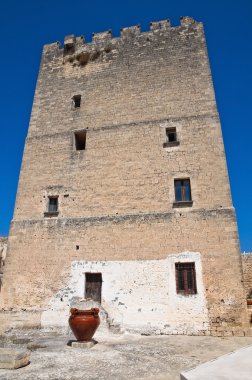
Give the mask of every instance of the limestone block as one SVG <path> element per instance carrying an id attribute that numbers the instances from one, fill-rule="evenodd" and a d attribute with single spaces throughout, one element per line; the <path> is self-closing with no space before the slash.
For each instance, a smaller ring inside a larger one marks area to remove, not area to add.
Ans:
<path id="1" fill-rule="evenodd" d="M 234 352 L 229 353 L 218 358 L 202 364 L 192 369 L 185 371 L 180 374 L 180 380 L 196 380 L 200 379 L 211 380 L 213 379 L 218 380 L 224 379 L 241 380 L 250 380 L 251 378 L 252 364 L 251 360 L 252 348 L 251 346 L 240 349 Z"/>
<path id="2" fill-rule="evenodd" d="M 75 341 L 71 342 L 71 347 L 74 348 L 89 349 L 93 347 L 97 342 L 93 340 L 89 342 L 83 341 Z"/>
<path id="3" fill-rule="evenodd" d="M 7 348 L 0 348 L 0 368 L 3 369 L 17 369 L 26 365 L 29 364 L 30 358 L 30 352 L 26 350 L 18 350 Z"/>

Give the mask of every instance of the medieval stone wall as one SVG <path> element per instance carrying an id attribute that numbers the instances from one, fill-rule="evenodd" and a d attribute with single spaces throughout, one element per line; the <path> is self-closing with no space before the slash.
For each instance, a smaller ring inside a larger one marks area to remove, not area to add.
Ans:
<path id="1" fill-rule="evenodd" d="M 104 52 L 96 59 L 81 67 L 63 59 L 63 50 L 55 44 L 45 46 L 38 82 L 22 168 L 14 219 L 39 218 L 43 216 L 47 194 L 59 194 L 61 216 L 77 217 L 135 212 L 166 211 L 171 210 L 174 199 L 173 178 L 179 176 L 191 176 L 193 199 L 197 208 L 231 206 L 229 187 L 224 151 L 209 67 L 202 24 L 193 22 L 189 25 L 139 34 L 133 29 L 132 34 L 113 39 L 95 39 L 91 44 L 76 45 L 77 52 L 98 50 Z M 86 151 L 73 151 L 73 131 L 87 129 Z M 180 147 L 162 148 L 165 141 L 165 128 L 176 127 L 180 143 Z M 72 107 L 72 96 L 82 94 L 81 107 L 77 109 Z M 37 169 L 37 163 L 42 161 L 42 171 L 32 180 L 32 175 Z M 107 54 L 104 49 L 109 45 L 111 49 Z"/>
<path id="2" fill-rule="evenodd" d="M 252 290 L 252 253 L 250 252 L 251 253 L 242 254 L 242 264 L 244 280 L 244 286 L 246 294 L 246 295 L 251 294 Z"/>
<path id="3" fill-rule="evenodd" d="M 8 238 L 6 237 L 0 237 L 0 292 L 1 290 L 3 279 L 3 275 L 5 263 L 7 250 L 7 244 Z"/>
<path id="4" fill-rule="evenodd" d="M 169 255 L 174 256 L 187 250 L 191 252 L 198 252 L 202 265 L 203 287 L 202 294 L 206 302 L 208 311 L 204 315 L 204 322 L 206 327 L 212 320 L 211 333 L 217 335 L 226 334 L 228 330 L 241 331 L 244 316 L 240 313 L 246 300 L 241 287 L 240 258 L 236 253 L 239 247 L 236 229 L 235 217 L 232 210 L 223 209 L 218 211 L 181 211 L 174 213 L 167 213 L 96 218 L 54 219 L 43 221 L 24 221 L 14 223 L 12 227 L 8 260 L 8 272 L 10 277 L 19 283 L 18 287 L 12 285 L 9 289 L 5 289 L 5 309 L 11 308 L 14 302 L 16 308 L 20 309 L 24 307 L 29 310 L 53 310 L 55 306 L 52 301 L 61 288 L 63 306 L 69 303 L 75 293 L 69 291 L 69 280 L 73 262 L 88 261 L 109 261 L 166 259 Z M 160 283 L 160 278 L 157 273 L 156 277 L 157 285 L 160 289 L 160 297 L 163 297 L 163 292 L 167 283 Z M 18 250 L 25 253 L 22 256 L 22 271 L 16 268 L 21 265 L 19 257 L 10 254 Z M 169 290 L 169 297 L 176 297 L 175 288 Z M 173 281 L 175 287 L 175 274 L 169 276 L 169 281 Z M 83 291 L 82 295 L 84 298 L 84 269 L 82 275 Z M 167 317 L 167 324 L 172 315 L 168 312 Z M 194 315 L 193 311 L 186 316 L 190 318 Z M 122 281 L 112 289 L 122 286 Z M 57 321 L 53 317 L 50 323 Z M 54 261 L 57 253 L 57 263 Z M 107 287 L 112 284 L 104 283 Z M 65 314 L 69 308 L 65 307 Z M 175 331 L 177 326 L 173 325 Z"/>
<path id="5" fill-rule="evenodd" d="M 6 257 L 7 250 L 7 246 L 8 238 L 6 237 L 0 237 L 0 273 L 3 273 Z"/>
<path id="6" fill-rule="evenodd" d="M 216 335 L 242 334 L 246 325 L 246 312 L 236 219 L 231 199 L 223 143 L 210 72 L 203 28 L 202 24 L 185 16 L 178 27 L 171 27 L 167 21 L 152 24 L 150 32 L 141 33 L 139 27 L 124 28 L 120 38 L 112 38 L 111 32 L 95 34 L 91 43 L 85 43 L 82 37 L 67 36 L 63 49 L 56 43 L 44 47 L 31 118 L 23 159 L 13 222 L 11 226 L 4 287 L 0 301 L 5 312 L 11 309 L 30 311 L 29 323 L 39 323 L 38 313 L 47 324 L 56 320 L 52 315 L 58 306 L 58 293 L 65 312 L 76 289 L 68 290 L 75 263 L 90 268 L 97 261 L 96 270 L 104 263 L 122 272 L 131 270 L 135 260 L 136 277 L 135 292 L 149 289 L 151 302 L 140 310 L 150 310 L 160 287 L 160 299 L 176 299 L 173 256 L 181 261 L 185 252 L 196 256 L 201 268 L 196 275 L 201 290 L 194 307 L 193 296 L 183 296 L 186 304 L 191 304 L 191 312 L 176 325 L 176 314 L 169 315 L 167 307 L 170 301 L 164 302 L 164 320 L 173 327 L 163 332 L 196 333 L 202 331 Z M 190 178 L 192 204 L 175 204 L 174 180 L 179 178 Z M 103 294 L 102 303 L 111 305 L 113 288 L 120 293 L 120 279 L 106 276 L 107 265 L 104 264 L 107 292 Z M 74 132 L 86 130 L 86 150 L 76 151 L 74 144 Z M 178 144 L 165 146 L 167 128 L 176 128 Z M 48 215 L 48 199 L 51 195 L 58 198 L 58 215 Z M 194 330 L 188 326 L 196 315 L 199 302 L 203 306 L 199 327 Z M 163 265 L 163 282 L 159 284 L 159 272 L 140 278 L 138 268 L 142 274 L 159 267 Z M 81 94 L 81 106 L 75 109 L 72 97 Z M 128 307 L 132 306 L 131 291 L 127 288 Z M 127 310 L 126 324 L 130 325 L 130 314 Z M 151 285 L 156 277 L 156 286 Z M 0 320 L 6 318 L 2 312 Z"/>

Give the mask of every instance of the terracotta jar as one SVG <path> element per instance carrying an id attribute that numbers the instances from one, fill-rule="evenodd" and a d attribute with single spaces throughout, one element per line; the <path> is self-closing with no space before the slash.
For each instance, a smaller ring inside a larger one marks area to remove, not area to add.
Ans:
<path id="1" fill-rule="evenodd" d="M 78 341 L 91 341 L 94 334 L 100 323 L 99 313 L 99 309 L 97 308 L 93 308 L 86 310 L 82 310 L 74 308 L 71 308 L 70 311 L 71 314 L 69 318 L 69 324 L 71 329 L 77 340 Z"/>

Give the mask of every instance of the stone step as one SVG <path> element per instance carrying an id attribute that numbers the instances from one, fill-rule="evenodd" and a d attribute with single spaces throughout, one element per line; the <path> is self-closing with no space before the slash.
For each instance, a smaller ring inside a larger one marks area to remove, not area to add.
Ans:
<path id="1" fill-rule="evenodd" d="M 121 328 L 119 324 L 111 324 L 110 326 L 109 324 L 109 329 L 112 333 L 117 334 L 122 334 L 122 332 Z"/>
<path id="2" fill-rule="evenodd" d="M 100 322 L 99 330 L 100 332 L 104 332 L 109 331 L 115 334 L 119 334 L 123 333 L 119 324 L 113 322 L 109 317 L 107 312 L 100 303 L 97 302 L 90 299 L 86 300 L 84 299 L 80 299 L 76 297 L 76 298 L 73 299 L 71 303 L 71 307 L 82 309 L 99 308 L 99 313 L 101 324 Z"/>

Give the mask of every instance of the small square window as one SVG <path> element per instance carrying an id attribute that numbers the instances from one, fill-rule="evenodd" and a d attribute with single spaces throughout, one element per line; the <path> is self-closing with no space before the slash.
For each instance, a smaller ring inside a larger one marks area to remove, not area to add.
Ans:
<path id="1" fill-rule="evenodd" d="M 58 197 L 48 197 L 48 212 L 51 213 L 58 212 Z"/>
<path id="2" fill-rule="evenodd" d="M 81 104 L 81 95 L 75 95 L 74 97 L 73 95 L 72 101 L 73 99 L 73 104 L 74 108 L 79 108 Z"/>
<path id="3" fill-rule="evenodd" d="M 81 150 L 85 150 L 86 146 L 86 131 L 79 131 L 74 133 L 74 146 L 75 150 L 79 151 Z"/>
<path id="4" fill-rule="evenodd" d="M 166 142 L 172 142 L 177 141 L 177 137 L 176 128 L 166 128 Z"/>
<path id="5" fill-rule="evenodd" d="M 192 262 L 190 263 L 176 263 L 175 265 L 176 277 L 176 290 L 178 294 L 186 294 L 184 295 L 192 294 L 197 294 L 196 279 L 195 264 L 196 263 Z"/>
<path id="6" fill-rule="evenodd" d="M 166 131 L 166 142 L 162 145 L 165 147 L 170 147 L 179 145 L 179 140 L 178 142 L 176 128 L 166 128 L 165 133 Z"/>
<path id="7" fill-rule="evenodd" d="M 176 179 L 174 180 L 175 194 L 175 202 L 190 202 L 192 201 L 191 196 L 191 192 L 190 179 Z"/>

